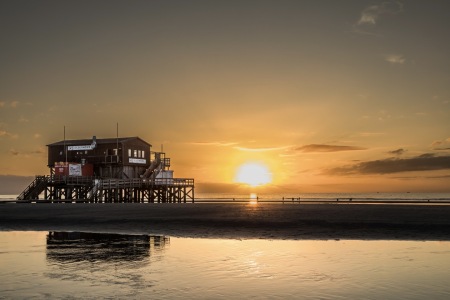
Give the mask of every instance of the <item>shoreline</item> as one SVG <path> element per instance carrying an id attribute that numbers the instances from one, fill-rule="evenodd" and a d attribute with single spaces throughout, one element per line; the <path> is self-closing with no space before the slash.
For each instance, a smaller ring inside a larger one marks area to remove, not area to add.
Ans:
<path id="1" fill-rule="evenodd" d="M 122 203 L 102 204 L 79 203 L 75 204 L 19 204 L 7 203 L 0 206 L 0 231 L 62 231 L 162 235 L 176 237 L 201 238 L 264 239 L 289 239 L 298 240 L 305 239 L 328 240 L 350 239 L 367 240 L 424 240 L 428 241 L 441 240 L 450 241 L 450 205 L 394 204 L 333 204 L 329 203 L 319 204 L 270 204 L 264 203 L 252 204 L 234 203 L 220 204 L 216 203 L 158 204 L 126 204 Z"/>

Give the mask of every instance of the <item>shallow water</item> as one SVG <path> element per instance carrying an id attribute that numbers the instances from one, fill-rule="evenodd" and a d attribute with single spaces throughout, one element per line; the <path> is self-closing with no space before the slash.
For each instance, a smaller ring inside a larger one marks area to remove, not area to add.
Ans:
<path id="1" fill-rule="evenodd" d="M 218 299 L 368 299 L 450 299 L 450 288 L 448 281 L 450 262 L 450 242 L 382 241 L 341 240 L 337 241 L 198 239 L 126 235 L 108 235 L 72 233 L 23 232 L 0 232 L 0 298 L 16 298 L 39 299 L 45 298 L 88 299 L 146 298 L 167 299 Z"/>

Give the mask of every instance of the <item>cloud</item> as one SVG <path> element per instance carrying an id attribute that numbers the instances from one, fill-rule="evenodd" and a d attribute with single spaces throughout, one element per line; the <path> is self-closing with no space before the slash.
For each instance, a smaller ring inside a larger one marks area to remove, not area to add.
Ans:
<path id="1" fill-rule="evenodd" d="M 190 143 L 190 144 L 202 146 L 209 146 L 224 147 L 228 147 L 235 146 L 232 148 L 240 151 L 253 152 L 260 152 L 273 151 L 286 149 L 292 147 L 290 146 L 271 147 L 261 148 L 252 148 L 237 146 L 240 143 L 234 142 L 194 142 Z"/>
<path id="2" fill-rule="evenodd" d="M 436 156 L 433 154 L 424 154 L 416 157 L 402 159 L 396 158 L 392 158 L 381 160 L 367 161 L 352 165 L 334 168 L 327 170 L 324 174 L 333 175 L 349 175 L 360 174 L 364 175 L 375 174 L 388 174 L 404 172 L 425 171 L 445 170 L 450 168 L 450 156 Z"/>
<path id="3" fill-rule="evenodd" d="M 403 4 L 397 1 L 385 1 L 380 4 L 376 5 L 372 5 L 368 7 L 363 10 L 359 19 L 356 25 L 364 25 L 375 26 L 382 15 L 395 15 L 403 11 Z"/>
<path id="4" fill-rule="evenodd" d="M 31 155 L 40 155 L 45 153 L 45 150 L 42 148 L 41 148 L 34 150 L 22 152 L 17 150 L 13 148 L 12 147 L 9 151 L 10 154 L 14 156 L 21 156 L 28 157 Z"/>
<path id="5" fill-rule="evenodd" d="M 368 6 L 362 11 L 360 16 L 358 20 L 352 27 L 352 31 L 358 34 L 368 35 L 375 36 L 382 36 L 382 34 L 374 32 L 374 28 L 375 28 L 383 17 L 387 15 L 396 15 L 403 12 L 403 5 L 401 2 L 393 0 L 388 0 L 375 5 Z"/>
<path id="6" fill-rule="evenodd" d="M 364 24 L 366 24 L 375 25 L 379 16 L 380 12 L 380 9 L 378 5 L 372 5 L 374 6 L 370 6 L 363 10 L 363 11 L 358 22 L 359 25 Z"/>
<path id="7" fill-rule="evenodd" d="M 23 116 L 21 116 L 18 121 L 18 122 L 25 123 L 30 121 Z"/>
<path id="8" fill-rule="evenodd" d="M 387 152 L 390 154 L 397 155 L 401 155 L 405 153 L 406 151 L 405 149 L 401 148 L 396 150 L 390 151 Z"/>
<path id="9" fill-rule="evenodd" d="M 10 152 L 10 154 L 14 156 L 18 156 L 20 154 L 19 151 L 18 151 L 13 148 L 11 148 L 9 152 Z"/>
<path id="10" fill-rule="evenodd" d="M 195 145 L 206 146 L 213 146 L 226 147 L 235 145 L 238 143 L 232 142 L 192 142 L 191 144 Z"/>
<path id="11" fill-rule="evenodd" d="M 431 146 L 434 148 L 440 146 L 441 145 L 446 141 L 442 141 L 441 140 L 437 141 L 434 141 Z"/>
<path id="12" fill-rule="evenodd" d="M 0 137 L 4 137 L 2 136 L 8 137 L 13 139 L 17 139 L 18 137 L 18 135 L 16 134 L 11 133 L 5 130 L 0 129 Z"/>
<path id="13" fill-rule="evenodd" d="M 406 60 L 403 56 L 403 55 L 394 54 L 390 54 L 385 56 L 385 61 L 386 61 L 393 64 L 403 64 L 407 61 Z"/>
<path id="14" fill-rule="evenodd" d="M 40 154 L 38 155 L 46 153 L 41 147 L 40 149 L 34 150 L 29 152 L 29 154 Z"/>
<path id="15" fill-rule="evenodd" d="M 18 107 L 19 103 L 19 101 L 9 101 L 11 102 L 0 101 L 0 108 L 7 107 L 15 108 Z"/>
<path id="16" fill-rule="evenodd" d="M 41 137 L 41 134 L 37 133 L 36 133 L 32 136 L 36 139 L 37 139 Z"/>
<path id="17" fill-rule="evenodd" d="M 252 152 L 263 152 L 272 151 L 283 150 L 288 148 L 291 146 L 280 146 L 282 147 L 277 147 L 259 148 L 255 148 L 237 147 L 233 147 L 233 148 L 241 151 Z"/>
<path id="18" fill-rule="evenodd" d="M 369 137 L 378 136 L 385 135 L 385 133 L 381 132 L 363 132 L 358 134 L 360 135 L 358 136 L 365 137 Z"/>
<path id="19" fill-rule="evenodd" d="M 435 141 L 432 143 L 431 148 L 434 150 L 450 150 L 450 138 L 447 138 L 447 139 Z"/>
<path id="20" fill-rule="evenodd" d="M 300 147 L 296 148 L 295 150 L 303 152 L 333 152 L 346 151 L 363 150 L 367 150 L 366 148 L 354 146 L 331 145 L 320 144 L 309 144 L 311 145 L 307 145 Z"/>

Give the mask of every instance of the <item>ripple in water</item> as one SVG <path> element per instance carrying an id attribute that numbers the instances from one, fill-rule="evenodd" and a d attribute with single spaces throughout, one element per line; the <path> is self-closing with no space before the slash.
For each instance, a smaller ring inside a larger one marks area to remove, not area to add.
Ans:
<path id="1" fill-rule="evenodd" d="M 25 298 L 30 299 L 53 298 L 83 299 L 132 298 L 185 299 L 214 299 L 218 298 L 235 299 L 249 298 L 264 299 L 280 299 L 295 298 L 308 299 L 333 298 L 396 299 L 400 298 L 417 299 L 449 299 L 450 291 L 447 281 L 450 264 L 450 242 L 376 241 L 318 241 L 202 239 L 172 238 L 161 236 L 102 234 L 67 232 L 0 232 L 0 260 L 2 264 L 0 271 L 0 296 L 7 298 Z"/>

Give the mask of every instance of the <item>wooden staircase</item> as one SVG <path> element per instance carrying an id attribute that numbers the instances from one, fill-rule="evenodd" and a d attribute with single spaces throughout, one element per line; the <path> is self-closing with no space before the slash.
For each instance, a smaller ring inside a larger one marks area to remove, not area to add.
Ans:
<path id="1" fill-rule="evenodd" d="M 30 200 L 39 199 L 39 195 L 44 191 L 47 185 L 48 178 L 45 176 L 36 176 L 35 180 L 17 197 L 17 200 Z"/>

